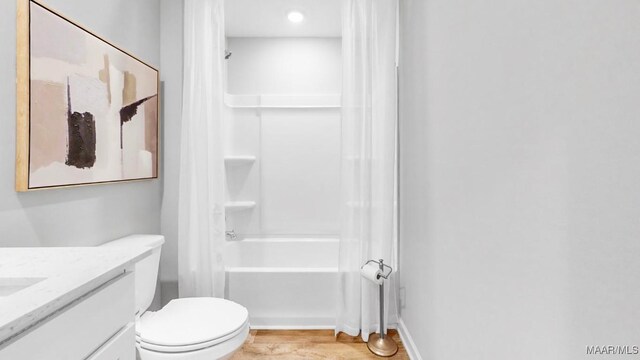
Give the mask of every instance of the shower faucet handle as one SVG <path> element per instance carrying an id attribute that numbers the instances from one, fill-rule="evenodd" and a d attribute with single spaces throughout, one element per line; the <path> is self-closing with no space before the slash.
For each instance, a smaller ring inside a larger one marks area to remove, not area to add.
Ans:
<path id="1" fill-rule="evenodd" d="M 232 240 L 234 241 L 237 240 L 237 233 L 236 235 L 235 230 L 230 230 L 225 232 L 226 237 L 228 237 Z"/>

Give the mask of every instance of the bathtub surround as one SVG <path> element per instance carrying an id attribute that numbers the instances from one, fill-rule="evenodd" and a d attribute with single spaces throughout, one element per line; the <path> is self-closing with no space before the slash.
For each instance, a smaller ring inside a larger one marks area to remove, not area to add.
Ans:
<path id="1" fill-rule="evenodd" d="M 339 229 L 339 209 L 337 192 L 328 193 L 328 189 L 338 185 L 340 164 L 339 141 L 334 135 L 340 132 L 340 108 L 274 109 L 249 109 L 232 110 L 233 119 L 228 122 L 234 135 L 227 142 L 226 155 L 232 158 L 239 156 L 256 156 L 254 163 L 228 166 L 227 181 L 232 183 L 228 201 L 255 201 L 255 208 L 227 216 L 227 228 L 235 230 L 239 240 L 244 237 L 257 238 L 264 234 L 269 237 L 290 236 L 292 240 L 309 238 L 336 239 Z M 299 38 L 307 33 L 294 37 L 259 37 L 263 33 L 247 32 L 228 38 L 227 49 L 234 53 L 227 62 L 229 83 L 228 88 L 233 95 L 258 94 L 271 95 L 286 94 L 297 103 L 307 103 L 307 98 L 298 95 L 323 95 L 340 96 L 341 49 L 339 25 L 335 32 Z M 163 303 L 177 297 L 178 259 L 177 191 L 180 166 L 180 102 L 182 92 L 183 6 L 181 0 L 162 0 L 162 67 L 163 93 L 166 99 L 163 103 L 165 122 L 162 127 L 167 134 L 175 134 L 164 139 L 164 191 L 162 213 L 162 232 L 168 240 L 163 250 L 160 274 Z M 286 154 L 295 157 L 290 161 L 279 155 L 306 139 L 311 139 L 304 151 Z M 313 215 L 319 209 L 315 214 L 319 221 L 291 222 L 285 228 L 283 219 Z M 304 206 L 300 212 L 285 207 L 277 200 L 284 197 L 297 206 Z M 260 138 L 263 130 L 266 143 L 277 146 L 262 155 Z M 287 129 L 287 123 L 296 126 L 299 138 L 282 131 Z M 288 187 L 292 183 L 302 187 L 300 195 L 293 196 Z M 259 220 L 264 204 L 271 210 L 264 222 Z M 286 181 L 278 182 L 278 171 L 287 170 Z M 264 177 L 267 188 L 260 190 L 260 177 Z M 270 195 L 265 203 L 261 199 L 261 194 L 268 191 Z M 256 268 L 254 273 L 263 275 L 265 269 Z M 326 17 L 333 19 L 340 16 L 334 12 Z M 302 265 L 300 273 L 305 277 L 306 271 Z M 317 6 L 318 2 L 310 1 L 310 5 Z M 314 186 L 322 179 L 322 186 Z M 246 73 L 254 74 L 250 79 Z M 244 189 L 239 188 L 244 181 Z"/>
<path id="2" fill-rule="evenodd" d="M 224 258 L 227 274 L 226 297 L 248 308 L 252 329 L 334 329 L 335 323 L 337 290 L 338 239 L 318 238 L 250 238 L 237 241 L 229 242 L 225 248 Z"/>
<path id="3" fill-rule="evenodd" d="M 0 123 L 0 143 L 4 147 L 0 154 L 0 227 L 3 234 L 0 238 L 0 246 L 78 246 L 95 245 L 131 233 L 157 233 L 160 229 L 160 208 L 162 180 L 150 181 L 23 193 L 15 193 L 15 114 L 16 94 L 15 89 L 16 71 L 16 1 L 0 1 L 0 12 L 5 15 L 0 23 L 0 41 L 4 50 L 0 55 L 0 106 L 3 110 L 3 117 Z M 160 23 L 159 19 L 160 7 L 157 0 L 47 0 L 43 3 L 58 10 L 137 55 L 146 62 L 158 67 L 160 60 Z M 61 110 L 66 113 L 65 99 L 62 95 Z M 123 7 L 130 11 L 122 12 Z"/>
<path id="4" fill-rule="evenodd" d="M 236 205 L 227 207 L 227 229 L 234 229 L 238 239 L 227 241 L 224 258 L 227 273 L 226 296 L 248 308 L 252 327 L 262 329 L 333 329 L 335 325 L 337 286 L 338 237 L 340 220 L 339 207 L 340 160 L 341 38 L 299 37 L 293 32 L 287 37 L 230 37 L 226 46 L 234 53 L 227 63 L 229 120 L 225 122 L 225 146 L 227 182 L 227 201 Z M 305 2 L 316 7 L 317 2 Z"/>
<path id="5" fill-rule="evenodd" d="M 223 124 L 225 112 L 224 97 L 225 82 L 224 69 L 225 43 L 224 0 L 191 0 L 184 3 L 184 70 L 179 202 L 179 297 L 205 296 L 224 297 L 225 273 L 222 253 L 225 241 L 225 174 Z"/>
<path id="6" fill-rule="evenodd" d="M 393 0 L 345 0 L 343 10 L 343 78 L 342 141 L 341 226 L 339 264 L 339 285 L 336 333 L 341 331 L 353 336 L 360 334 L 366 342 L 370 333 L 378 330 L 379 322 L 378 286 L 360 277 L 360 268 L 368 259 L 382 259 L 393 268 L 397 268 L 396 255 L 397 248 L 396 213 L 396 146 L 397 104 L 396 61 L 396 15 L 398 3 Z M 393 277 L 385 283 L 386 299 L 385 324 L 394 325 L 397 320 L 397 309 L 395 305 L 396 283 Z"/>
<path id="7" fill-rule="evenodd" d="M 640 140 L 640 36 L 640 8 L 636 0 L 603 1 L 595 0 L 483 1 L 403 0 L 401 4 L 400 129 L 401 189 L 400 274 L 404 296 L 401 317 L 422 358 L 444 360 L 471 359 L 501 360 L 522 359 L 549 359 L 630 358 L 634 356 L 587 356 L 586 346 L 604 344 L 637 344 L 640 337 L 640 288 L 637 283 L 640 272 Z"/>
<path id="8" fill-rule="evenodd" d="M 337 238 L 339 231 L 340 218 L 339 211 L 340 154 L 341 38 L 301 38 L 297 37 L 267 38 L 259 37 L 239 38 L 228 38 L 228 48 L 233 50 L 234 55 L 227 63 L 228 89 L 227 104 L 230 108 L 230 118 L 225 125 L 225 153 L 230 161 L 227 167 L 227 200 L 234 202 L 253 201 L 256 206 L 252 209 L 234 212 L 227 217 L 227 228 L 234 229 L 239 239 L 265 237 L 315 238 L 320 237 Z M 231 160 L 240 156 L 256 158 L 250 163 L 237 164 Z"/>

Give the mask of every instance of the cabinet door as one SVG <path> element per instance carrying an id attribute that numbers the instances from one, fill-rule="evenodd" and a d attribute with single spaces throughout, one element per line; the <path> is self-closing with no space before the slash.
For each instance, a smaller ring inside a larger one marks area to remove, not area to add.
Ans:
<path id="1" fill-rule="evenodd" d="M 133 273 L 123 273 L 123 274 L 101 286 L 45 319 L 13 340 L 0 350 L 0 359 L 6 360 L 84 360 L 92 354 L 106 342 L 121 331 L 126 325 L 134 321 L 135 306 L 134 283 Z"/>
<path id="2" fill-rule="evenodd" d="M 136 360 L 135 339 L 135 330 L 134 323 L 130 323 L 122 330 L 118 334 L 112 338 L 90 357 L 86 360 Z"/>

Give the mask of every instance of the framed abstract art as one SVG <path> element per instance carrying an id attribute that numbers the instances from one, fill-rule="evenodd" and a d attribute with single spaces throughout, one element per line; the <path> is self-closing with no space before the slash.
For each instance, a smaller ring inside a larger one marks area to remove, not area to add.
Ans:
<path id="1" fill-rule="evenodd" d="M 19 0 L 17 23 L 17 127 L 16 150 L 16 190 L 21 191 L 158 178 L 159 156 L 159 70 L 44 5 L 32 0 Z"/>

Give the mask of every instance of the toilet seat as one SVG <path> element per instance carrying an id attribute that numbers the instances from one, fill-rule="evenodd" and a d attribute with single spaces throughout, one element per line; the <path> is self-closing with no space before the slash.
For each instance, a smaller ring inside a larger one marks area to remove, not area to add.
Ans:
<path id="1" fill-rule="evenodd" d="M 180 353 L 201 350 L 224 343 L 248 332 L 249 326 L 247 309 L 229 300 L 214 298 L 185 298 L 173 300 L 162 309 L 156 312 L 146 312 L 136 324 L 136 341 L 141 348 L 155 352 L 168 353 Z"/>
<path id="2" fill-rule="evenodd" d="M 213 346 L 218 346 L 230 341 L 231 341 L 237 337 L 249 332 L 249 322 L 235 332 L 224 337 L 225 338 L 215 339 L 208 342 L 196 344 L 179 346 L 166 346 L 154 344 L 150 344 L 143 341 L 138 337 L 136 337 L 136 341 L 139 346 L 144 349 L 147 350 L 160 353 L 183 353 L 197 351 L 209 348 Z"/>

